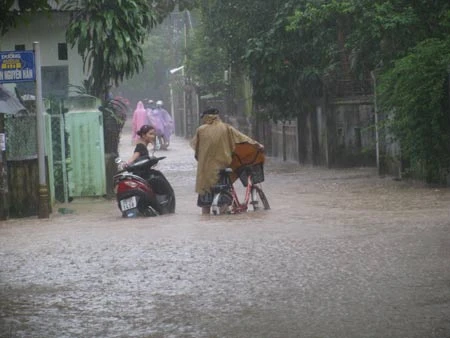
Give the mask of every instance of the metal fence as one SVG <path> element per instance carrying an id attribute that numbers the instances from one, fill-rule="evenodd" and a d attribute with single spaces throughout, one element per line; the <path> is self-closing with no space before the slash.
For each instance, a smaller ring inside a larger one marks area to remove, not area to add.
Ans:
<path id="1" fill-rule="evenodd" d="M 64 106 L 68 103 L 62 99 L 46 102 L 45 125 L 45 135 L 46 163 L 48 167 L 48 173 L 47 177 L 51 202 L 67 202 L 71 200 L 69 187 L 70 183 L 80 185 L 70 180 L 71 175 L 75 172 L 76 167 L 72 160 L 85 161 L 90 159 L 75 157 L 71 150 L 78 150 L 77 154 L 86 154 L 89 144 L 81 150 L 77 148 L 81 146 L 79 142 L 72 148 L 70 140 L 74 141 L 75 135 L 69 135 L 70 131 L 75 134 L 83 128 L 75 127 L 80 124 L 87 128 L 92 126 L 92 122 L 97 122 L 98 127 L 102 129 L 100 137 L 101 149 L 101 162 L 105 153 L 117 155 L 120 135 L 126 117 L 127 107 L 113 100 L 103 109 L 98 122 L 97 113 L 95 121 L 91 119 L 69 119 L 68 109 Z M 27 107 L 31 113 L 26 116 L 12 116 L 6 115 L 5 120 L 6 148 L 6 158 L 8 162 L 13 163 L 30 160 L 37 160 L 37 121 L 34 107 Z M 85 169 L 81 174 L 89 175 Z M 80 178 L 79 175 L 71 178 L 73 179 Z M 102 172 L 101 178 L 105 179 Z M 92 164 L 97 169 L 97 165 Z"/>
<path id="2" fill-rule="evenodd" d="M 36 115 L 30 115 L 28 116 L 5 116 L 4 121 L 4 125 L 6 140 L 6 147 L 5 151 L 6 159 L 6 176 L 8 191 L 7 197 L 8 213 L 10 217 L 27 217 L 36 215 L 38 208 L 38 188 L 37 190 L 38 178 L 37 147 Z"/>
<path id="3" fill-rule="evenodd" d="M 37 144 L 36 115 L 32 114 L 27 116 L 16 116 L 6 115 L 5 122 L 6 144 L 7 144 L 6 151 L 6 157 L 8 161 L 17 161 L 37 158 Z"/>
<path id="4" fill-rule="evenodd" d="M 65 130 L 63 102 L 53 104 L 47 111 L 46 118 L 46 134 L 47 138 L 46 143 L 49 171 L 49 185 L 51 192 L 52 199 L 61 202 L 68 202 L 67 177 L 67 173 L 70 168 L 70 166 L 66 159 L 70 157 L 70 151 L 67 140 L 68 136 L 67 132 Z"/>
<path id="5" fill-rule="evenodd" d="M 68 168 L 65 160 L 68 156 L 67 141 L 67 134 L 64 129 L 64 116 L 62 113 L 62 105 L 56 104 L 47 110 L 48 114 L 45 114 L 46 124 L 45 122 L 46 148 L 46 157 L 49 170 L 48 172 L 49 186 L 51 190 L 51 198 L 61 202 L 67 202 L 67 172 Z M 35 113 L 31 113 L 26 116 L 14 116 L 6 115 L 5 124 L 5 131 L 7 139 L 6 156 L 8 162 L 18 162 L 28 160 L 37 159 L 37 122 Z"/>

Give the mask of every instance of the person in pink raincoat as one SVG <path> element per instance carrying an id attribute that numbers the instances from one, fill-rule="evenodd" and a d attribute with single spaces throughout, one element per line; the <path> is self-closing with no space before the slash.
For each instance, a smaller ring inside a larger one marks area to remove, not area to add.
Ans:
<path id="1" fill-rule="evenodd" d="M 132 121 L 132 144 L 136 144 L 136 143 L 139 138 L 138 134 L 137 136 L 137 131 L 139 131 L 142 126 L 150 124 L 148 119 L 147 112 L 142 101 L 139 101 L 135 110 L 133 114 Z"/>

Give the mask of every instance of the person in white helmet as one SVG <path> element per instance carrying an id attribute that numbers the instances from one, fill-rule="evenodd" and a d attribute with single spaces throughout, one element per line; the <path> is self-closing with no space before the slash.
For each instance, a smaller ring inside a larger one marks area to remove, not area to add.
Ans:
<path id="1" fill-rule="evenodd" d="M 168 112 L 168 111 L 163 108 L 163 101 L 159 100 L 156 103 L 156 108 L 152 109 L 152 119 L 156 119 L 160 122 L 155 124 L 162 127 L 157 129 L 158 135 L 160 142 L 160 146 L 162 150 L 166 150 L 169 146 L 170 142 L 170 138 L 174 131 L 174 122 L 172 116 Z"/>

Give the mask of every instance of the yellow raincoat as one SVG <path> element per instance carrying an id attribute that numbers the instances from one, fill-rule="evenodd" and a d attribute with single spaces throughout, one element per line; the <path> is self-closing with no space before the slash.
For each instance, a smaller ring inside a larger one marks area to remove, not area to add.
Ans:
<path id="1" fill-rule="evenodd" d="M 259 143 L 239 131 L 230 125 L 223 122 L 218 115 L 210 115 L 206 115 L 203 119 L 204 124 L 198 128 L 194 137 L 191 141 L 191 145 L 195 152 L 195 157 L 198 162 L 197 167 L 196 185 L 195 189 L 198 194 L 203 194 L 209 192 L 210 188 L 218 182 L 218 173 L 220 169 L 231 167 L 234 171 L 243 164 L 264 163 L 264 154 L 259 151 L 261 147 Z M 242 150 L 239 154 L 235 152 L 238 148 Z M 233 180 L 237 178 L 234 174 Z"/>

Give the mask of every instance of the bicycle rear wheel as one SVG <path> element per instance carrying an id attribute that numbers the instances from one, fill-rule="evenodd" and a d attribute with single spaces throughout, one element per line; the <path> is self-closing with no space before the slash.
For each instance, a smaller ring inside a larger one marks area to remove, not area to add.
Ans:
<path id="1" fill-rule="evenodd" d="M 261 188 L 257 186 L 253 186 L 252 188 L 251 195 L 251 199 L 250 203 L 253 207 L 253 211 L 259 210 L 262 206 L 265 210 L 269 210 L 270 206 L 266 196 L 264 192 Z"/>
<path id="2" fill-rule="evenodd" d="M 233 202 L 233 198 L 230 192 L 220 192 L 214 196 L 213 201 L 211 206 L 211 210 L 214 215 L 226 214 L 230 214 L 231 212 L 231 207 Z"/>

